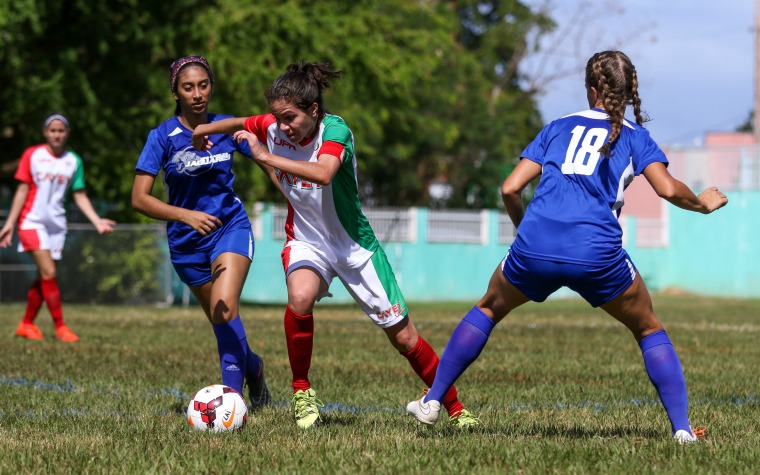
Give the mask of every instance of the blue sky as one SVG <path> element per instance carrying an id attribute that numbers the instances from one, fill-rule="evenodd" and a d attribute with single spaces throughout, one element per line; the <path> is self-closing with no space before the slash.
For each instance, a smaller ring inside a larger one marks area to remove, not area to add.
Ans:
<path id="1" fill-rule="evenodd" d="M 524 64 L 523 72 L 545 80 L 544 93 L 539 95 L 539 105 L 544 122 L 587 107 L 583 82 L 583 69 L 587 60 L 594 52 L 609 49 L 619 49 L 629 54 L 637 70 L 642 108 L 653 119 L 645 125 L 660 145 L 699 146 L 707 131 L 731 131 L 746 121 L 753 106 L 754 2 L 750 0 L 636 0 L 625 2 L 582 0 L 527 0 L 530 6 L 549 5 L 554 19 L 559 23 L 558 32 L 543 40 L 544 52 L 530 57 Z"/>

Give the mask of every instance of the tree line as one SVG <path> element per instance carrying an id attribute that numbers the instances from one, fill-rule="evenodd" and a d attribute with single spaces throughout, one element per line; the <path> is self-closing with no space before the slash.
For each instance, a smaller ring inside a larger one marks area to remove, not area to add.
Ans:
<path id="1" fill-rule="evenodd" d="M 23 149 L 42 141 L 41 123 L 52 112 L 67 114 L 73 127 L 68 145 L 84 158 L 88 194 L 107 208 L 107 214 L 123 222 L 142 220 L 129 206 L 133 169 L 149 131 L 172 114 L 175 106 L 169 90 L 169 65 L 177 56 L 204 54 L 213 68 L 216 82 L 210 111 L 241 116 L 267 112 L 263 91 L 290 63 L 300 60 L 328 61 L 345 73 L 324 96 L 328 110 L 345 118 L 355 133 L 362 199 L 370 206 L 496 207 L 499 201 L 498 188 L 519 154 L 542 125 L 533 94 L 520 88 L 519 63 L 526 53 L 528 36 L 546 34 L 555 26 L 551 19 L 516 0 L 316 0 L 248 1 L 230 0 L 157 2 L 153 0 L 9 0 L 0 4 L 0 146 L 0 200 L 7 204 L 15 187 L 12 176 Z M 236 190 L 246 202 L 281 199 L 260 171 L 246 160 L 236 159 Z M 431 183 L 444 184 L 450 192 L 443 198 L 430 195 Z"/>

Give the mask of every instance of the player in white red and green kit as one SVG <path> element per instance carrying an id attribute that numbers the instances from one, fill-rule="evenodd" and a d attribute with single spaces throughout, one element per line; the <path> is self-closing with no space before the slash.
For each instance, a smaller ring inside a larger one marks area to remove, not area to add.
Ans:
<path id="1" fill-rule="evenodd" d="M 27 148 L 21 158 L 15 177 L 19 182 L 6 222 L 0 231 L 0 247 L 4 248 L 11 245 L 14 227 L 17 223 L 19 240 L 18 251 L 29 253 L 38 268 L 38 277 L 32 284 L 27 295 L 27 306 L 24 318 L 17 327 L 16 334 L 21 337 L 36 340 L 44 339 L 43 333 L 34 322 L 43 301 L 47 304 L 56 328 L 55 337 L 63 342 L 73 342 L 80 339 L 64 322 L 56 271 L 56 261 L 61 259 L 67 228 L 64 203 L 67 192 L 71 190 L 74 201 L 100 234 L 112 233 L 114 221 L 100 218 L 86 195 L 82 160 L 77 154 L 65 147 L 70 131 L 68 119 L 60 114 L 53 114 L 45 120 L 43 128 L 46 143 Z"/>
<path id="2" fill-rule="evenodd" d="M 233 134 L 237 141 L 247 141 L 255 161 L 275 168 L 279 186 L 288 201 L 287 238 L 282 254 L 288 292 L 284 322 L 293 386 L 292 407 L 298 427 L 309 428 L 321 420 L 318 409 L 320 404 L 308 378 L 313 348 L 313 309 L 316 301 L 329 294 L 329 285 L 335 277 L 339 278 L 363 310 L 387 335 L 391 343 L 408 361 L 420 378 L 428 385 L 433 381 L 439 360 L 433 349 L 419 334 L 408 316 L 408 309 L 385 254 L 360 208 L 353 134 L 342 118 L 325 112 L 321 93 L 341 74 L 328 64 L 300 62 L 287 67 L 286 72 L 276 79 L 265 93 L 271 113 L 252 117 L 227 119 L 195 127 L 192 144 L 201 151 L 212 146 L 207 137 L 219 133 Z M 476 418 L 462 406 L 457 397 L 456 389 L 452 387 L 445 397 L 444 404 L 454 424 L 459 427 L 468 427 L 479 423 Z M 267 144 L 268 153 L 259 143 Z"/>

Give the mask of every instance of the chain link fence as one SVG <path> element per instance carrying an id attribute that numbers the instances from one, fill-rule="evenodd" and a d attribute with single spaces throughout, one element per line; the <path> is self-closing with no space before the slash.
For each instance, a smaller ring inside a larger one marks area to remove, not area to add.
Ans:
<path id="1" fill-rule="evenodd" d="M 69 224 L 63 255 L 57 266 L 57 278 L 64 303 L 133 304 L 170 304 L 174 301 L 173 282 L 173 270 L 169 260 L 165 224 L 140 225 L 118 224 L 112 234 L 99 235 L 90 224 Z M 36 278 L 37 269 L 29 254 L 17 251 L 17 237 L 14 232 L 14 241 L 11 247 L 0 250 L 0 303 L 25 301 L 29 287 Z"/>

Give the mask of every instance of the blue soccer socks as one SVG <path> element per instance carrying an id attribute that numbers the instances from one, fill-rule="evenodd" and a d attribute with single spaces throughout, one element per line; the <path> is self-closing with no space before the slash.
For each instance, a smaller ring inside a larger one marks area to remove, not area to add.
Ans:
<path id="1" fill-rule="evenodd" d="M 660 398 L 670 420 L 673 433 L 679 430 L 685 430 L 691 432 L 688 419 L 688 400 L 685 380 L 679 360 L 674 348 L 664 329 L 643 338 L 639 343 L 648 375 Z"/>
<path id="2" fill-rule="evenodd" d="M 469 366 L 479 356 L 485 345 L 495 324 L 481 309 L 475 305 L 465 316 L 454 330 L 444 351 L 438 366 L 434 383 L 425 397 L 425 401 L 435 400 L 440 402 L 449 389 L 454 383 Z"/>
<path id="3" fill-rule="evenodd" d="M 236 318 L 226 323 L 212 325 L 216 336 L 222 376 L 222 384 L 230 387 L 242 395 L 243 384 L 246 373 L 246 368 L 248 357 L 248 345 L 245 330 L 241 319 L 238 315 Z"/>

